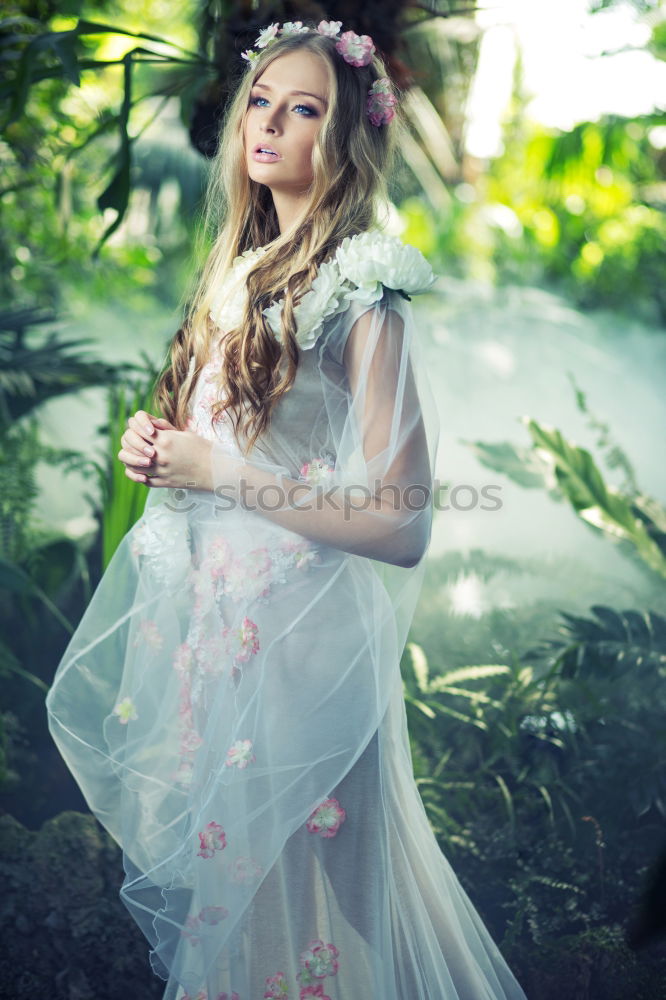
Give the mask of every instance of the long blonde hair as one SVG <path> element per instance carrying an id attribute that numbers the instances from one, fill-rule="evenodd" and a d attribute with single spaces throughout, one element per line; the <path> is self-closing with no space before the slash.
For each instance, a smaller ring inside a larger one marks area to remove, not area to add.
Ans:
<path id="1" fill-rule="evenodd" d="M 279 37 L 261 52 L 259 60 L 246 71 L 228 107 L 206 195 L 204 219 L 215 240 L 200 274 L 183 323 L 169 347 L 170 364 L 157 380 L 154 397 L 157 408 L 180 429 L 185 428 L 196 376 L 209 357 L 216 326 L 209 315 L 214 296 L 235 257 L 249 249 L 267 247 L 246 278 L 247 304 L 241 324 L 224 336 L 224 361 L 218 383 L 221 398 L 214 408 L 214 420 L 226 409 L 233 417 L 235 434 L 240 448 L 239 427 L 249 439 L 246 454 L 269 425 L 272 408 L 294 383 L 300 349 L 295 336 L 294 308 L 317 274 L 318 265 L 331 256 L 342 240 L 376 225 L 379 203 L 388 204 L 386 185 L 396 146 L 396 131 L 404 125 L 399 115 L 390 123 L 374 127 L 366 115 L 367 91 L 375 80 L 387 74 L 384 63 L 377 53 L 366 67 L 351 67 L 335 49 L 335 40 L 311 29 L 306 32 Z M 297 49 L 307 49 L 322 56 L 329 72 L 330 90 L 328 107 L 312 149 L 313 178 L 310 200 L 296 228 L 281 236 L 270 188 L 249 179 L 246 165 L 244 127 L 252 86 L 274 59 Z M 281 343 L 277 341 L 262 312 L 284 292 Z"/>

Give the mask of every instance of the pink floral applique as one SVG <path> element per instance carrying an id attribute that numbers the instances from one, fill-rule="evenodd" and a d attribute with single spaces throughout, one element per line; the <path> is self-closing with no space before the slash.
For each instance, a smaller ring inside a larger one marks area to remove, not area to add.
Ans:
<path id="1" fill-rule="evenodd" d="M 134 703 L 131 698 L 126 697 L 117 703 L 113 710 L 113 714 L 117 716 L 120 723 L 126 726 L 131 721 L 137 720 L 138 716 Z"/>
<path id="2" fill-rule="evenodd" d="M 346 813 L 336 798 L 331 797 L 326 799 L 315 809 L 306 822 L 306 826 L 309 832 L 318 834 L 324 838 L 330 838 L 336 835 L 341 825 L 346 818 Z"/>
<path id="3" fill-rule="evenodd" d="M 285 542 L 282 547 L 282 551 L 293 559 L 295 567 L 299 569 L 305 568 L 312 563 L 318 563 L 320 560 L 319 554 L 305 539 L 303 542 L 293 541 Z"/>
<path id="4" fill-rule="evenodd" d="M 133 645 L 137 646 L 144 642 L 152 648 L 156 650 L 160 650 L 163 644 L 164 639 L 155 621 L 148 619 L 142 619 L 139 625 Z"/>
<path id="5" fill-rule="evenodd" d="M 200 935 L 198 932 L 199 926 L 198 918 L 193 916 L 188 916 L 185 921 L 185 927 L 181 932 L 181 937 L 189 941 L 190 944 L 194 947 L 198 946 L 201 940 Z"/>
<path id="6" fill-rule="evenodd" d="M 263 869 L 254 858 L 244 856 L 239 856 L 235 858 L 230 867 L 230 878 L 236 883 L 249 883 L 259 878 L 263 873 Z"/>
<path id="7" fill-rule="evenodd" d="M 203 908 L 198 915 L 198 919 L 203 923 L 213 926 L 219 923 L 229 915 L 228 909 L 223 906 L 216 906 L 210 905 Z"/>
<path id="8" fill-rule="evenodd" d="M 189 643 L 183 642 L 178 646 L 174 655 L 173 664 L 174 670 L 182 677 L 189 675 L 192 669 L 194 658 L 193 651 Z"/>
<path id="9" fill-rule="evenodd" d="M 227 653 L 227 647 L 221 636 L 213 634 L 202 639 L 199 643 L 197 649 L 197 658 L 200 668 L 204 673 L 217 675 L 223 672 L 226 665 Z"/>
<path id="10" fill-rule="evenodd" d="M 307 998 L 312 997 L 319 998 L 319 1000 L 331 1000 L 331 997 L 324 993 L 323 985 L 320 982 L 319 984 L 302 987 L 299 993 L 299 1000 L 307 1000 Z"/>
<path id="11" fill-rule="evenodd" d="M 212 858 L 217 851 L 222 851 L 226 846 L 226 836 L 224 830 L 218 823 L 211 820 L 204 829 L 198 833 L 200 844 L 200 849 L 196 854 L 206 859 Z"/>
<path id="12" fill-rule="evenodd" d="M 288 995 L 288 988 L 284 972 L 278 972 L 273 976 L 267 977 L 265 983 L 265 991 L 263 995 L 264 1000 L 289 1000 Z"/>
<path id="13" fill-rule="evenodd" d="M 304 464 L 300 470 L 300 476 L 305 479 L 310 483 L 315 484 L 329 481 L 331 475 L 334 471 L 334 468 L 326 463 L 323 458 L 314 458 L 309 462 Z"/>
<path id="14" fill-rule="evenodd" d="M 314 979 L 322 979 L 328 976 L 336 975 L 339 967 L 338 957 L 339 949 L 332 944 L 326 944 L 320 939 L 316 939 L 308 944 L 306 948 L 299 956 L 299 964 L 301 968 L 298 976 L 300 984 L 307 987 Z M 305 994 L 309 996 L 318 994 Z"/>
<path id="15" fill-rule="evenodd" d="M 252 751 L 253 743 L 249 738 L 235 741 L 227 751 L 226 760 L 225 762 L 226 766 L 236 766 L 240 769 L 244 769 L 251 763 L 255 762 L 256 758 Z"/>
<path id="16" fill-rule="evenodd" d="M 226 627 L 223 630 L 224 637 L 228 640 L 230 647 L 235 646 L 234 658 L 238 662 L 247 662 L 251 656 L 256 654 L 260 648 L 260 644 L 257 637 L 258 627 L 249 617 L 244 616 L 241 627 L 233 629 Z"/>

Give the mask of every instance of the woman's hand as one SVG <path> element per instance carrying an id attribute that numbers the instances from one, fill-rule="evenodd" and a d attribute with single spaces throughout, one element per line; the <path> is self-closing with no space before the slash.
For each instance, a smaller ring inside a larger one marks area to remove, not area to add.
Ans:
<path id="1" fill-rule="evenodd" d="M 117 457 L 126 465 L 125 474 L 132 480 L 156 487 L 211 489 L 210 456 L 211 442 L 190 431 L 180 431 L 165 418 L 156 417 L 141 410 L 128 419 L 128 428 L 121 437 L 121 448 Z"/>

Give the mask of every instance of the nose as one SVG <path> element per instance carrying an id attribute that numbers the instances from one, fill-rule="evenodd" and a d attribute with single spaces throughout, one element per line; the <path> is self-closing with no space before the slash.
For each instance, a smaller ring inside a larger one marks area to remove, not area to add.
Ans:
<path id="1" fill-rule="evenodd" d="M 280 113 L 278 108 L 264 109 L 260 124 L 260 132 L 265 133 L 274 134 L 280 131 Z"/>

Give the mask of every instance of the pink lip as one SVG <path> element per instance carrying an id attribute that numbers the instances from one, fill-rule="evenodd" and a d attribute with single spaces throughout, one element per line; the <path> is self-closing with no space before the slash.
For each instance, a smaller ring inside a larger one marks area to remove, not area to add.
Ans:
<path id="1" fill-rule="evenodd" d="M 281 158 L 280 154 L 273 150 L 272 146 L 266 143 L 257 143 L 252 150 L 252 159 L 258 162 L 275 162 Z M 260 152 L 261 149 L 269 150 L 271 152 Z"/>

